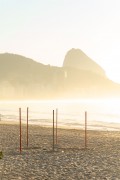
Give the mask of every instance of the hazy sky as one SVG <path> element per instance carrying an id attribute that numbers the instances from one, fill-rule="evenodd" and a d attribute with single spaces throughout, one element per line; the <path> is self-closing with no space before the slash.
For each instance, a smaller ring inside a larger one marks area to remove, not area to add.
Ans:
<path id="1" fill-rule="evenodd" d="M 65 54 L 69 49 L 74 48 L 78 48 L 82 50 L 90 57 L 104 68 L 107 74 L 112 79 L 120 82 L 120 25 L 120 0 L 0 0 L 0 53 L 8 52 L 13 53 L 20 54 L 34 59 L 44 64 L 49 64 L 58 66 L 62 66 Z"/>

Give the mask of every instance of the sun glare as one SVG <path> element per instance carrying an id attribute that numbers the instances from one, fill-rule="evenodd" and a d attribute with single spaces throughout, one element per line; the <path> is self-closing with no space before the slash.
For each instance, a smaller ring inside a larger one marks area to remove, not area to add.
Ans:
<path id="1" fill-rule="evenodd" d="M 115 82 L 120 84 L 120 71 L 119 74 L 117 70 L 116 72 L 114 71 L 110 72 L 107 72 L 107 77 L 111 80 Z"/>

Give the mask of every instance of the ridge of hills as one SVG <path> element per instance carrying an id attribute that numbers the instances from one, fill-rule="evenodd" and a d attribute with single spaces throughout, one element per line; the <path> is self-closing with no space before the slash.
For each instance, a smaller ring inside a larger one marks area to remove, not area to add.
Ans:
<path id="1" fill-rule="evenodd" d="M 38 99 L 69 98 L 92 98 L 109 97 L 120 96 L 120 84 L 115 83 L 107 78 L 103 69 L 96 63 L 87 56 L 79 49 L 71 49 L 66 55 L 63 63 L 63 67 L 58 67 L 47 65 L 42 64 L 30 59 L 23 56 L 12 54 L 7 53 L 3 54 L 0 54 L 0 100 L 17 99 Z"/>

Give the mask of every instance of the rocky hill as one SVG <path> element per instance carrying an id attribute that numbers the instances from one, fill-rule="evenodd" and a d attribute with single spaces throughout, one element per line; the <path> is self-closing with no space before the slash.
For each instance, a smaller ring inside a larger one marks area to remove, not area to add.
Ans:
<path id="1" fill-rule="evenodd" d="M 98 73 L 97 74 L 105 77 L 105 71 L 95 62 L 90 58 L 82 51 L 79 49 L 72 49 L 68 51 L 66 55 L 63 63 L 63 67 L 68 67 L 77 68 L 77 69 L 90 71 L 94 73 Z"/>
<path id="2" fill-rule="evenodd" d="M 6 53 L 4 54 L 0 54 L 0 99 L 36 99 L 71 98 L 91 98 L 111 96 L 120 96 L 120 85 L 115 83 L 111 81 L 106 77 L 103 69 L 92 60 L 86 56 L 76 50 L 72 51 L 72 55 L 70 57 L 70 50 L 64 59 L 63 67 L 56 67 L 39 63 L 31 59 L 18 55 Z M 83 55 L 81 58 L 76 55 L 75 51 L 79 54 Z"/>

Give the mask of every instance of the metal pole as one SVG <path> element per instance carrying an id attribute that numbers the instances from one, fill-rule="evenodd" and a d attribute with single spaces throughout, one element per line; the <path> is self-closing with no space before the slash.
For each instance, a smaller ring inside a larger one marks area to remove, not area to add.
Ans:
<path id="1" fill-rule="evenodd" d="M 28 118 L 29 108 L 27 106 L 27 148 L 28 146 Z"/>
<path id="2" fill-rule="evenodd" d="M 22 135 L 21 128 L 21 108 L 19 108 L 19 117 L 20 129 L 20 154 L 22 150 L 22 146 L 21 139 L 22 141 L 21 137 Z"/>
<path id="3" fill-rule="evenodd" d="M 53 152 L 54 150 L 54 109 L 53 111 Z"/>
<path id="4" fill-rule="evenodd" d="M 57 125 L 58 121 L 58 109 L 56 109 L 56 145 L 58 141 L 57 136 L 57 129 L 58 123 Z"/>
<path id="5" fill-rule="evenodd" d="M 85 148 L 87 148 L 87 111 L 85 111 Z"/>

